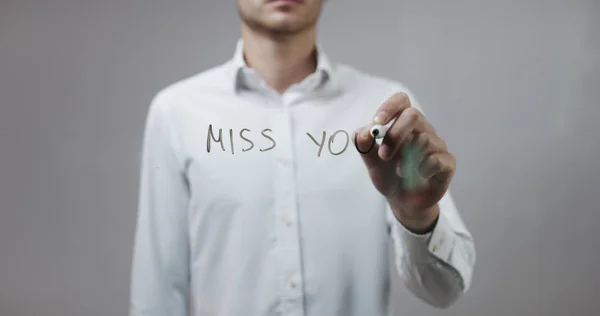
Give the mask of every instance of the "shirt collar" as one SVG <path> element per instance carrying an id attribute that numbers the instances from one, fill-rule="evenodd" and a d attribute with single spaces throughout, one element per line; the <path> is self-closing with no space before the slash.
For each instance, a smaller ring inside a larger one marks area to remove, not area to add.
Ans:
<path id="1" fill-rule="evenodd" d="M 233 57 L 230 61 L 230 77 L 232 81 L 232 86 L 235 92 L 237 92 L 242 78 L 241 77 L 243 74 L 242 70 L 249 68 L 244 59 L 243 54 L 243 39 L 238 39 Z M 321 72 L 323 82 L 327 82 L 331 87 L 335 87 L 336 83 L 334 73 L 334 66 L 320 44 L 317 44 L 317 62 L 316 73 Z"/>

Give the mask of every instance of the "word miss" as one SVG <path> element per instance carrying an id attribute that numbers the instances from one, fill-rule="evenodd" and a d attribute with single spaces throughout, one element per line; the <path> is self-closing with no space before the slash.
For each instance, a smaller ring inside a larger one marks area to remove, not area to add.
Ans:
<path id="1" fill-rule="evenodd" d="M 331 155 L 339 155 L 345 152 L 349 146 L 351 139 L 350 135 L 345 130 L 338 130 L 328 137 L 327 149 Z M 219 128 L 216 136 L 211 123 L 208 128 L 207 143 L 207 152 L 210 153 L 212 149 L 212 142 L 219 143 L 222 151 L 226 151 L 221 127 Z M 247 145 L 247 147 L 240 150 L 243 152 L 251 151 L 255 146 L 254 142 L 245 136 L 245 133 L 251 133 L 251 129 L 244 128 L 239 131 L 238 135 Z M 317 157 L 320 157 L 325 146 L 326 135 L 326 131 L 323 131 L 320 142 L 314 136 L 307 132 L 307 136 L 313 141 L 318 148 L 317 153 Z M 270 135 L 266 134 L 273 131 L 270 129 L 264 129 L 259 133 L 270 142 L 269 147 L 257 149 L 261 152 L 265 152 L 271 150 L 276 147 L 276 142 Z M 238 137 L 234 137 L 234 133 L 233 129 L 229 129 L 229 146 L 231 154 L 235 154 L 236 141 L 233 140 Z M 342 149 L 334 150 L 332 146 L 337 137 L 345 143 Z M 364 154 L 369 152 L 373 146 L 366 151 L 358 151 Z M 356 149 L 358 149 L 355 142 Z"/>

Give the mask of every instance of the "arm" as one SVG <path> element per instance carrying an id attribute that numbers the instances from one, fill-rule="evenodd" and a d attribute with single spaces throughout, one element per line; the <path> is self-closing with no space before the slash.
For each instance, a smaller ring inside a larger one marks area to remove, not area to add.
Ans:
<path id="1" fill-rule="evenodd" d="M 447 308 L 459 299 L 470 287 L 476 257 L 475 248 L 472 236 L 465 226 L 459 214 L 448 190 L 439 202 L 439 217 L 432 231 L 422 235 L 413 233 L 400 223 L 393 214 L 389 206 L 387 211 L 395 253 L 395 263 L 400 276 L 409 290 L 422 300 L 431 305 L 440 308 Z"/>
<path id="2" fill-rule="evenodd" d="M 387 210 L 396 257 L 397 270 L 407 286 L 415 295 L 431 305 L 441 308 L 449 307 L 470 287 L 475 260 L 475 251 L 473 239 L 460 218 L 448 189 L 456 168 L 456 159 L 448 150 L 446 142 L 439 136 L 436 130 L 425 117 L 417 100 L 409 90 L 400 85 L 396 87 L 399 92 L 393 94 L 377 109 L 372 122 L 356 131 L 355 144 L 362 157 L 374 187 L 385 197 Z M 372 125 L 390 125 L 380 144 L 376 144 L 370 132 Z"/>
<path id="3" fill-rule="evenodd" d="M 183 173 L 178 144 L 170 129 L 167 108 L 155 99 L 151 104 L 146 121 L 144 136 L 141 166 L 139 200 L 134 246 L 130 295 L 130 316 L 187 316 L 189 283 L 187 224 L 188 187 Z"/>

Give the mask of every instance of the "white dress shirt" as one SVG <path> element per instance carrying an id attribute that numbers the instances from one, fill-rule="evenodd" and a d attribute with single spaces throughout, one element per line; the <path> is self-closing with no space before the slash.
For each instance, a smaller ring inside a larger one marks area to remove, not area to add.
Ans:
<path id="1" fill-rule="evenodd" d="M 422 110 L 413 94 L 401 83 L 366 74 L 346 65 L 331 63 L 319 45 L 317 70 L 300 83 L 279 94 L 265 84 L 258 74 L 246 66 L 242 55 L 243 42 L 239 39 L 233 59 L 169 86 L 158 93 L 150 106 L 145 127 L 137 225 L 132 268 L 130 316 L 184 316 L 192 312 L 197 316 L 255 316 L 278 315 L 301 316 L 366 316 L 387 315 L 390 296 L 390 271 L 396 271 L 413 293 L 432 306 L 447 307 L 469 288 L 475 261 L 473 237 L 465 227 L 449 193 L 439 202 L 441 214 L 434 230 L 427 235 L 416 235 L 405 229 L 393 216 L 384 198 L 374 187 L 351 137 L 358 127 L 368 124 L 383 101 L 396 92 L 407 92 L 414 106 Z M 390 253 L 387 243 L 392 241 L 394 250 Z"/>

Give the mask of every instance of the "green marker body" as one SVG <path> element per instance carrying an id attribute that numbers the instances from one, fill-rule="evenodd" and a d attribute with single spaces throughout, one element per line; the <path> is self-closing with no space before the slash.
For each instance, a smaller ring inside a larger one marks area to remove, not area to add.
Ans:
<path id="1" fill-rule="evenodd" d="M 404 178 L 404 188 L 407 190 L 412 190 L 416 188 L 419 175 L 418 174 L 418 151 L 416 147 L 412 144 L 403 149 L 403 170 L 402 170 Z"/>

